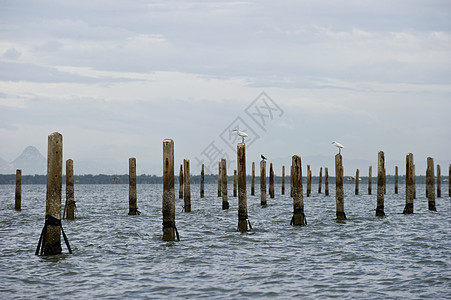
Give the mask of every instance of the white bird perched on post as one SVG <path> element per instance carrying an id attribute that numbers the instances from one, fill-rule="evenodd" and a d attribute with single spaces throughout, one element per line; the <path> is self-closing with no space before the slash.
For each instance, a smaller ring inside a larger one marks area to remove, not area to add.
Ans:
<path id="1" fill-rule="evenodd" d="M 341 154 L 341 149 L 345 147 L 344 146 L 338 142 L 335 141 L 331 143 L 336 146 L 339 150 L 339 154 Z"/>
<path id="2" fill-rule="evenodd" d="M 236 131 L 238 136 L 242 137 L 242 143 L 244 143 L 244 138 L 249 136 L 248 135 L 248 134 L 245 133 L 237 129 L 232 130 L 235 131 Z"/>

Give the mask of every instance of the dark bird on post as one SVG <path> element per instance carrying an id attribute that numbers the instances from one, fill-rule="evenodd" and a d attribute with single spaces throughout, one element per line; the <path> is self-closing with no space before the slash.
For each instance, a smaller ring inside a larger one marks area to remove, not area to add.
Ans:
<path id="1" fill-rule="evenodd" d="M 263 160 L 267 160 L 267 158 L 262 154 L 261 153 L 261 157 Z"/>

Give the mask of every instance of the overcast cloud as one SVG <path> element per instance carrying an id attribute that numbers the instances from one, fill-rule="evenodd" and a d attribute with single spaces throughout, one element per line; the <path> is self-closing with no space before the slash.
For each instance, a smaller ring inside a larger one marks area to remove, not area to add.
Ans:
<path id="1" fill-rule="evenodd" d="M 115 173 L 128 173 L 128 157 L 137 157 L 138 173 L 161 175 L 162 142 L 165 137 L 175 140 L 176 164 L 188 157 L 193 162 L 192 173 L 199 174 L 196 159 L 207 159 L 205 151 L 212 142 L 220 152 L 233 157 L 234 153 L 221 135 L 237 117 L 244 121 L 249 134 L 247 160 L 258 162 L 260 153 L 288 166 L 293 153 L 304 157 L 323 156 L 330 160 L 323 164 L 329 167 L 337 150 L 331 144 L 335 139 L 345 145 L 344 159 L 376 162 L 378 150 L 385 151 L 386 161 L 404 161 L 406 152 L 414 153 L 416 161 L 424 161 L 428 155 L 449 165 L 451 157 L 451 1 L 366 1 L 362 0 L 294 1 L 11 1 L 0 0 L 0 157 L 11 162 L 27 145 L 34 145 L 45 155 L 47 151 L 47 136 L 56 130 L 64 135 L 64 159 L 73 158 L 76 172 L 77 161 L 101 161 L 113 165 Z M 261 128 L 246 110 L 263 91 L 279 107 Z"/>

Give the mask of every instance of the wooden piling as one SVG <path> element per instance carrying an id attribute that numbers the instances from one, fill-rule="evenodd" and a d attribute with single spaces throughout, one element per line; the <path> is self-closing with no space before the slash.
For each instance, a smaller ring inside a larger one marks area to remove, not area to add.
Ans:
<path id="1" fill-rule="evenodd" d="M 200 191 L 200 198 L 204 198 L 204 164 L 202 164 L 201 173 Z"/>
<path id="2" fill-rule="evenodd" d="M 310 197 L 311 191 L 311 174 L 310 165 L 307 165 L 307 197 Z"/>
<path id="3" fill-rule="evenodd" d="M 359 193 L 359 169 L 356 169 L 355 182 L 355 195 L 358 195 Z"/>
<path id="4" fill-rule="evenodd" d="M 255 195 L 255 162 L 252 162 L 252 169 L 251 186 L 251 195 Z"/>
<path id="5" fill-rule="evenodd" d="M 428 204 L 429 210 L 436 211 L 435 198 L 435 182 L 434 169 L 434 165 L 433 158 L 428 156 L 427 161 L 426 183 L 426 184 L 429 188 L 427 189 L 429 190 L 428 195 Z"/>
<path id="6" fill-rule="evenodd" d="M 221 171 L 220 170 L 221 178 L 221 183 L 222 205 L 222 209 L 227 209 L 229 208 L 228 195 L 227 176 L 227 163 L 225 158 L 224 157 L 221 161 L 220 167 Z"/>
<path id="7" fill-rule="evenodd" d="M 372 166 L 369 166 L 369 170 L 368 183 L 368 195 L 371 195 L 372 193 Z"/>
<path id="8" fill-rule="evenodd" d="M 265 160 L 261 160 L 260 165 L 260 187 L 261 201 L 261 205 L 264 206 L 267 204 L 266 195 L 266 162 Z"/>
<path id="9" fill-rule="evenodd" d="M 406 156 L 406 203 L 405 207 L 403 211 L 403 214 L 413 214 L 414 210 L 414 181 L 415 173 L 414 175 L 413 154 L 409 152 Z"/>
<path id="10" fill-rule="evenodd" d="M 21 169 L 17 169 L 16 172 L 16 177 L 15 196 L 15 210 L 21 211 L 21 202 L 22 188 L 21 190 L 22 182 L 22 171 Z"/>
<path id="11" fill-rule="evenodd" d="M 385 216 L 384 209 L 384 194 L 385 190 L 384 186 L 385 180 L 385 160 L 384 153 L 383 151 L 379 151 L 378 156 L 378 165 L 377 186 L 377 201 L 376 216 Z"/>
<path id="12" fill-rule="evenodd" d="M 275 197 L 274 184 L 274 176 L 273 165 L 274 164 L 270 163 L 270 169 L 269 186 L 269 192 L 270 198 L 274 198 Z"/>
<path id="13" fill-rule="evenodd" d="M 283 164 L 282 169 L 282 179 L 281 194 L 284 195 L 285 193 L 285 167 Z"/>
<path id="14" fill-rule="evenodd" d="M 190 163 L 189 159 L 184 159 L 184 171 L 183 175 L 184 183 L 183 185 L 184 189 L 183 188 L 184 196 L 184 211 L 187 212 L 191 212 L 191 206 L 190 187 Z"/>
<path id="15" fill-rule="evenodd" d="M 246 232 L 248 229 L 248 223 L 251 230 L 252 228 L 248 220 L 247 203 L 246 180 L 246 164 L 245 147 L 245 143 L 238 143 L 237 148 L 237 154 L 238 188 L 238 231 L 242 232 Z"/>
<path id="16" fill-rule="evenodd" d="M 179 178 L 179 199 L 183 199 L 184 198 L 183 193 L 183 188 L 184 190 L 183 186 L 184 182 L 183 173 L 183 164 L 180 165 Z"/>
<path id="17" fill-rule="evenodd" d="M 329 180 L 328 169 L 329 168 L 325 167 L 325 196 L 329 196 Z"/>
<path id="18" fill-rule="evenodd" d="M 318 194 L 321 194 L 322 192 L 322 167 L 320 167 L 319 177 L 318 186 Z"/>
<path id="19" fill-rule="evenodd" d="M 233 189 L 233 197 L 237 197 L 237 170 L 234 170 L 234 174 Z"/>
<path id="20" fill-rule="evenodd" d="M 307 224 L 304 212 L 303 190 L 302 181 L 302 166 L 301 157 L 297 155 L 292 155 L 292 170 L 293 170 L 291 175 L 293 179 L 293 210 L 294 208 L 293 216 L 291 220 L 290 225 L 305 225 Z"/>
<path id="21" fill-rule="evenodd" d="M 345 220 L 346 216 L 344 210 L 344 200 L 343 179 L 343 171 L 342 158 L 341 154 L 336 154 L 335 159 L 335 169 L 336 191 L 336 214 L 337 220 Z"/>
<path id="22" fill-rule="evenodd" d="M 133 158 L 129 158 L 129 211 L 128 215 L 140 215 L 140 213 L 137 206 L 137 197 L 136 176 L 136 158 L 132 157 Z"/>
<path id="23" fill-rule="evenodd" d="M 441 198 L 441 170 L 440 165 L 437 164 L 437 175 L 436 179 L 437 185 L 437 195 L 436 193 L 437 198 Z"/>
<path id="24" fill-rule="evenodd" d="M 177 234 L 178 239 L 178 233 L 175 224 L 175 202 L 174 179 L 174 143 L 172 139 L 165 139 L 163 142 L 163 199 L 162 203 L 163 225 L 163 241 L 174 241 Z"/>
<path id="25" fill-rule="evenodd" d="M 395 194 L 398 194 L 398 166 L 395 166 Z"/>
<path id="26" fill-rule="evenodd" d="M 74 188 L 73 161 L 72 159 L 68 159 L 67 161 L 66 159 L 66 197 L 65 210 L 64 208 L 65 215 L 63 212 L 63 218 L 70 219 L 75 219 L 75 209 L 76 207 L 74 195 Z"/>
<path id="27" fill-rule="evenodd" d="M 222 195 L 222 186 L 221 179 L 222 181 L 221 166 L 221 160 L 218 165 L 218 197 L 221 197 Z"/>

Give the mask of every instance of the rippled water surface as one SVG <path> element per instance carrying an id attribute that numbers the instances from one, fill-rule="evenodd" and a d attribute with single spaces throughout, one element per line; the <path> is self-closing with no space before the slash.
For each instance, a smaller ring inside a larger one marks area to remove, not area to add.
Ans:
<path id="1" fill-rule="evenodd" d="M 449 197 L 436 198 L 437 212 L 428 211 L 423 185 L 418 186 L 413 215 L 402 215 L 405 202 L 404 189 L 400 186 L 400 194 L 393 194 L 394 187 L 389 185 L 385 199 L 385 218 L 375 217 L 376 195 L 367 195 L 363 185 L 360 196 L 354 196 L 354 185 L 345 185 L 345 210 L 348 220 L 339 222 L 335 218 L 335 198 L 333 189 L 330 196 L 317 193 L 317 186 L 313 185 L 311 197 L 304 197 L 307 226 L 295 227 L 289 225 L 292 215 L 292 198 L 280 195 L 280 186 L 276 186 L 276 197 L 268 200 L 268 206 L 262 209 L 257 185 L 256 196 L 250 196 L 248 186 L 248 213 L 253 229 L 247 233 L 237 233 L 237 198 L 232 197 L 229 189 L 230 210 L 222 210 L 222 199 L 217 197 L 217 185 L 206 185 L 206 198 L 199 198 L 199 186 L 192 185 L 192 213 L 182 213 L 182 199 L 176 199 L 176 220 L 181 242 L 162 242 L 161 185 L 138 185 L 138 206 L 142 214 L 138 216 L 128 216 L 128 185 L 75 185 L 75 196 L 77 203 L 76 221 L 62 220 L 74 254 L 69 255 L 63 241 L 63 254 L 49 257 L 41 257 L 34 254 L 44 222 L 46 185 L 23 185 L 22 190 L 22 212 L 14 211 L 14 185 L 0 185 L 0 299 L 120 298 L 147 299 L 176 298 L 216 298 L 227 299 L 250 298 L 356 298 L 416 298 L 451 299 L 451 201 Z"/>

